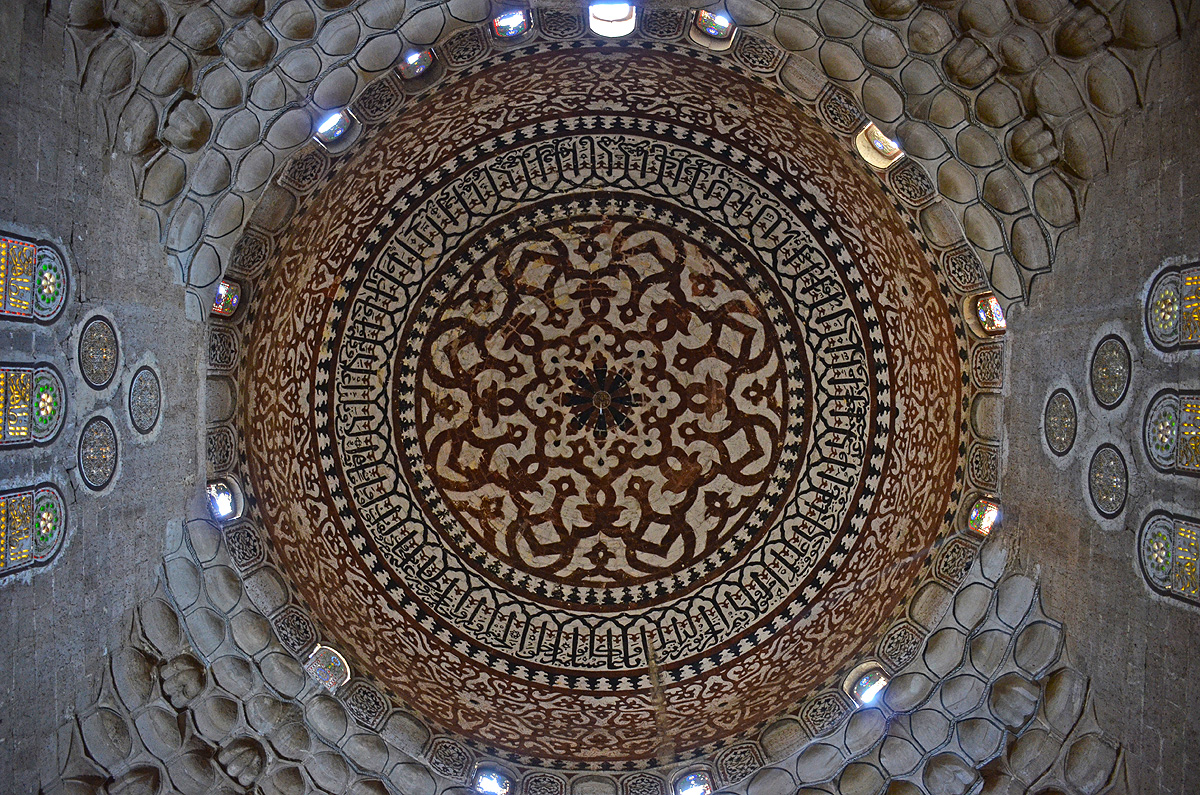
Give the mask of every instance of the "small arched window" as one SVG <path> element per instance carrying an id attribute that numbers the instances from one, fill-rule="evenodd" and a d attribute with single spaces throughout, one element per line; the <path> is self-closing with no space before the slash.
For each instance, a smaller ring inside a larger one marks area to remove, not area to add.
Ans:
<path id="1" fill-rule="evenodd" d="M 636 25 L 636 10 L 630 3 L 618 2 L 597 2 L 589 5 L 589 25 L 592 31 L 598 35 L 610 38 L 622 37 L 632 33 Z"/>
<path id="2" fill-rule="evenodd" d="M 516 38 L 522 36 L 531 29 L 531 16 L 527 10 L 511 10 L 500 14 L 493 19 L 492 27 L 496 36 L 500 38 Z"/>
<path id="3" fill-rule="evenodd" d="M 1153 465 L 1162 472 L 1200 476 L 1200 393 L 1165 390 L 1157 394 L 1151 402 L 1144 419 L 1143 438 L 1147 453 Z"/>
<path id="4" fill-rule="evenodd" d="M 1200 580 L 1197 573 L 1198 536 L 1200 536 L 1200 523 L 1197 519 L 1160 512 L 1156 512 L 1147 517 L 1139 534 L 1139 556 L 1144 576 L 1155 591 L 1200 606 Z"/>
<path id="5" fill-rule="evenodd" d="M 5 446 L 32 443 L 43 444 L 53 440 L 61 427 L 66 408 L 66 398 L 62 380 L 51 367 L 43 365 L 34 367 L 0 366 L 0 446 Z"/>
<path id="6" fill-rule="evenodd" d="M 688 29 L 688 36 L 695 43 L 715 51 L 721 51 L 728 50 L 732 45 L 736 28 L 729 16 L 724 13 L 716 13 L 702 10 L 696 12 L 693 22 Z"/>
<path id="7" fill-rule="evenodd" d="M 0 577 L 49 562 L 60 548 L 67 516 L 64 500 L 58 489 L 51 484 L 42 484 L 36 487 L 0 494 Z"/>
<path id="8" fill-rule="evenodd" d="M 1200 348 L 1200 264 L 1194 263 L 1188 266 L 1169 267 L 1159 272 L 1153 279 L 1147 292 L 1145 319 L 1148 336 L 1156 347 L 1167 352 L 1180 348 Z"/>
<path id="9" fill-rule="evenodd" d="M 67 288 L 67 272 L 62 260 L 54 249 L 48 246 L 41 246 L 13 237 L 0 237 L 0 317 L 7 319 L 21 319 L 48 322 L 56 318 L 64 305 Z"/>
<path id="10" fill-rule="evenodd" d="M 706 770 L 694 770 L 684 774 L 675 780 L 673 788 L 675 795 L 710 795 L 714 790 L 712 777 Z"/>
<path id="11" fill-rule="evenodd" d="M 843 689 L 859 708 L 874 703 L 878 697 L 887 686 L 889 679 L 881 667 L 876 662 L 866 662 L 854 668 L 846 678 L 843 684 Z"/>
<path id="12" fill-rule="evenodd" d="M 305 669 L 312 678 L 328 690 L 333 691 L 350 681 L 351 675 L 349 665 L 341 654 L 333 648 L 323 645 L 317 645 L 310 654 L 305 664 Z"/>

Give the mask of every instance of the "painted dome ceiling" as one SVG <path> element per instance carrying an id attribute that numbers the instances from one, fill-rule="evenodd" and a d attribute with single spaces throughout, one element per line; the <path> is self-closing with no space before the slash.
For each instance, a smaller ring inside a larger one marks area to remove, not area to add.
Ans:
<path id="1" fill-rule="evenodd" d="M 931 569 L 931 552 L 960 530 L 969 434 L 968 328 L 960 311 L 965 299 L 883 178 L 853 155 L 833 102 L 820 113 L 732 65 L 669 46 L 542 46 L 508 54 L 445 78 L 393 118 L 368 128 L 307 197 L 255 286 L 238 376 L 247 491 L 280 560 L 331 645 L 431 726 L 505 758 L 555 766 L 639 766 L 709 752 L 832 690 L 888 636 L 910 632 L 903 613 Z"/>

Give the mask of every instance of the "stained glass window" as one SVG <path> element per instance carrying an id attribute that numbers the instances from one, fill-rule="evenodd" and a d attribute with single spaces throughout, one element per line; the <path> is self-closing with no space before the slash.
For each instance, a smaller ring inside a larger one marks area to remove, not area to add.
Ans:
<path id="1" fill-rule="evenodd" d="M 332 113 L 321 121 L 314 136 L 320 143 L 328 145 L 342 137 L 350 128 L 353 122 L 353 118 L 348 110 L 343 109 Z"/>
<path id="2" fill-rule="evenodd" d="M 239 514 L 237 498 L 227 481 L 219 480 L 208 482 L 206 489 L 210 510 L 214 518 L 219 521 L 226 521 L 236 518 Z"/>
<path id="3" fill-rule="evenodd" d="M 333 648 L 319 644 L 311 653 L 305 665 L 305 669 L 312 678 L 327 689 L 332 691 L 347 683 L 351 677 L 349 666 L 343 656 Z"/>
<path id="4" fill-rule="evenodd" d="M 474 789 L 481 795 L 509 795 L 512 784 L 511 780 L 501 772 L 490 768 L 482 768 L 477 771 L 474 781 Z"/>
<path id="5" fill-rule="evenodd" d="M 212 309 L 212 313 L 219 316 L 232 316 L 236 311 L 240 300 L 241 290 L 240 285 L 234 281 L 222 279 L 217 286 Z"/>
<path id="6" fill-rule="evenodd" d="M 886 135 L 871 121 L 860 131 L 855 140 L 856 147 L 860 154 L 869 164 L 878 169 L 885 169 L 905 155 L 898 143 Z"/>
<path id="7" fill-rule="evenodd" d="M 1182 268 L 1169 268 L 1159 273 L 1152 282 L 1147 294 L 1145 313 L 1146 325 L 1149 336 L 1156 347 L 1165 350 L 1200 347 L 1200 265 L 1195 264 Z"/>
<path id="8" fill-rule="evenodd" d="M 700 770 L 687 773 L 676 780 L 674 785 L 675 795 L 711 795 L 714 789 L 712 779 L 708 772 Z"/>
<path id="9" fill-rule="evenodd" d="M 64 532 L 66 513 L 64 501 L 58 489 L 49 483 L 38 487 L 0 494 L 0 576 L 47 562 L 58 552 Z"/>
<path id="10" fill-rule="evenodd" d="M 1006 329 L 1006 321 L 1003 309 L 994 294 L 989 293 L 976 299 L 976 310 L 979 321 L 985 332 L 991 335 L 996 335 L 1004 333 Z"/>
<path id="11" fill-rule="evenodd" d="M 1200 582 L 1197 571 L 1198 538 L 1200 534 L 1200 521 L 1194 518 L 1156 512 L 1147 517 L 1139 533 L 1140 558 L 1144 574 L 1153 589 L 1159 592 L 1200 606 Z"/>
<path id="12" fill-rule="evenodd" d="M 432 49 L 409 52 L 403 59 L 399 67 L 399 74 L 404 79 L 412 79 L 424 73 L 432 64 L 434 60 L 434 54 Z"/>
<path id="13" fill-rule="evenodd" d="M 513 38 L 523 35 L 530 29 L 531 21 L 529 12 L 524 10 L 515 10 L 503 13 L 493 19 L 493 30 L 498 37 L 505 38 Z"/>
<path id="14" fill-rule="evenodd" d="M 46 246 L 40 247 L 28 242 L 9 237 L 0 237 L 0 316 L 47 321 L 57 316 L 64 304 L 67 285 L 66 272 L 61 259 L 55 250 Z"/>
<path id="15" fill-rule="evenodd" d="M 991 499 L 981 498 L 975 502 L 970 511 L 967 524 L 972 531 L 984 536 L 988 536 L 1000 518 L 1000 505 Z"/>
<path id="16" fill-rule="evenodd" d="M 635 9 L 630 3 L 606 2 L 590 4 L 589 11 L 589 24 L 592 31 L 598 35 L 613 38 L 625 36 L 633 32 L 636 24 L 636 14 Z"/>
<path id="17" fill-rule="evenodd" d="M 849 694 L 858 706 L 863 706 L 873 703 L 886 686 L 889 680 L 881 668 L 872 666 L 868 671 L 852 674 L 855 678 L 849 689 Z"/>
<path id="18" fill-rule="evenodd" d="M 696 13 L 695 26 L 706 35 L 715 39 L 728 39 L 734 31 L 734 27 L 730 18 L 723 14 L 716 14 L 706 11 L 700 11 Z"/>
<path id="19" fill-rule="evenodd" d="M 0 366 L 0 446 L 32 442 L 43 443 L 53 440 L 61 427 L 65 410 L 65 392 L 62 381 L 51 367 L 22 367 Z"/>
<path id="20" fill-rule="evenodd" d="M 1143 438 L 1147 453 L 1153 465 L 1162 471 L 1195 476 L 1200 476 L 1200 393 L 1163 390 L 1152 400 L 1144 419 Z"/>

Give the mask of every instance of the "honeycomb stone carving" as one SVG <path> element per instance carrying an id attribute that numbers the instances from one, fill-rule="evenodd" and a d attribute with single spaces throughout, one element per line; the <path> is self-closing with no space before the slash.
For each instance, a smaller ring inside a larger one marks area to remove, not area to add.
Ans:
<path id="1" fill-rule="evenodd" d="M 1108 518 L 1116 517 L 1123 509 L 1126 501 L 1128 483 L 1128 473 L 1124 458 L 1118 450 L 1111 445 L 1102 445 L 1094 454 L 1089 465 L 1088 476 L 1089 492 L 1093 503 L 1099 513 Z"/>
<path id="2" fill-rule="evenodd" d="M 119 352 L 116 334 L 112 325 L 106 318 L 96 317 L 87 322 L 80 336 L 78 358 L 80 370 L 86 382 L 95 389 L 103 389 L 110 384 L 117 370 Z"/>
<path id="3" fill-rule="evenodd" d="M 111 482 L 116 469 L 118 458 L 118 446 L 116 434 L 109 420 L 103 417 L 93 417 L 84 427 L 80 437 L 78 453 L 80 472 L 85 484 L 93 490 L 101 490 Z"/>
<path id="4" fill-rule="evenodd" d="M 236 459 L 236 439 L 234 430 L 227 426 L 219 426 L 209 429 L 206 440 L 206 459 L 215 472 L 222 472 L 231 469 Z"/>
<path id="5" fill-rule="evenodd" d="M 375 729 L 380 729 L 388 713 L 388 702 L 382 693 L 367 681 L 360 679 L 355 679 L 349 683 L 345 690 L 342 700 L 347 710 L 355 720 L 365 727 Z"/>
<path id="6" fill-rule="evenodd" d="M 272 624 L 282 644 L 294 653 L 298 655 L 305 651 L 316 642 L 316 631 L 310 619 L 297 607 L 290 604 L 272 619 Z"/>
<path id="7" fill-rule="evenodd" d="M 446 738 L 438 738 L 433 741 L 429 755 L 430 766 L 440 774 L 454 781 L 465 781 L 471 769 L 473 762 L 470 752 L 459 742 Z"/>
<path id="8" fill-rule="evenodd" d="M 523 782 L 525 795 L 565 795 L 565 781 L 560 777 L 550 773 L 541 772 L 528 775 Z"/>
<path id="9" fill-rule="evenodd" d="M 285 167 L 279 177 L 279 184 L 299 194 L 303 194 L 313 189 L 329 168 L 329 158 L 315 147 L 292 158 Z"/>
<path id="10" fill-rule="evenodd" d="M 132 380 L 129 395 L 129 409 L 131 425 L 140 433 L 147 434 L 154 428 L 158 421 L 161 410 L 161 388 L 159 380 L 154 371 L 148 367 L 141 367 Z"/>
<path id="11" fill-rule="evenodd" d="M 538 18 L 540 27 L 543 33 L 550 38 L 557 39 L 568 39 L 578 37 L 583 33 L 584 25 L 582 15 L 577 12 L 572 12 L 554 9 L 541 9 Z"/>
<path id="12" fill-rule="evenodd" d="M 1090 379 L 1093 393 L 1098 403 L 1106 409 L 1113 409 L 1123 401 L 1129 385 L 1131 365 L 1129 350 L 1123 340 L 1115 336 L 1110 336 L 1101 341 L 1092 357 L 1090 372 Z"/>
<path id="13" fill-rule="evenodd" d="M 480 59 L 486 54 L 488 47 L 481 30 L 477 28 L 469 28 L 461 31 L 450 38 L 441 46 L 448 61 L 452 66 L 460 67 L 469 65 Z"/>
<path id="14" fill-rule="evenodd" d="M 952 285 L 960 292 L 967 293 L 975 290 L 984 285 L 985 278 L 982 266 L 973 250 L 968 247 L 964 246 L 953 250 L 944 255 L 943 262 L 948 277 Z"/>
<path id="15" fill-rule="evenodd" d="M 252 227 L 248 227 L 235 246 L 232 255 L 231 270 L 239 275 L 253 279 L 260 275 L 272 250 L 271 238 L 263 232 Z"/>
<path id="16" fill-rule="evenodd" d="M 258 530 L 248 521 L 228 527 L 224 530 L 226 546 L 232 560 L 241 571 L 246 572 L 263 562 L 265 558 L 265 548 Z"/>
<path id="17" fill-rule="evenodd" d="M 807 731 L 813 736 L 819 736 L 831 728 L 845 713 L 848 706 L 842 697 L 836 693 L 824 693 L 811 700 L 802 710 L 800 718 Z"/>
<path id="18" fill-rule="evenodd" d="M 763 766 L 762 756 L 755 744 L 739 744 L 722 753 L 717 759 L 717 767 L 721 780 L 727 783 L 737 782 L 751 775 Z"/>
<path id="19" fill-rule="evenodd" d="M 903 623 L 892 628 L 880 643 L 879 652 L 884 661 L 894 669 L 900 669 L 911 661 L 920 647 L 922 640 L 922 635 L 911 624 Z"/>
<path id="20" fill-rule="evenodd" d="M 972 376 L 981 388 L 998 389 L 1003 386 L 1004 360 L 1004 344 L 1000 342 L 978 345 L 972 352 Z"/>
<path id="21" fill-rule="evenodd" d="M 687 12 L 669 8 L 655 7 L 648 7 L 643 10 L 640 19 L 640 25 L 642 32 L 650 38 L 664 40 L 674 39 L 683 35 L 684 29 L 688 16 Z"/>
<path id="22" fill-rule="evenodd" d="M 390 76 L 384 76 L 370 83 L 354 102 L 354 113 L 363 123 L 370 124 L 378 123 L 388 118 L 400 108 L 404 100 L 404 94 L 397 80 Z"/>
<path id="23" fill-rule="evenodd" d="M 213 323 L 209 330 L 209 370 L 218 373 L 227 373 L 232 371 L 237 362 L 239 347 L 237 333 L 230 327 Z"/>
<path id="24" fill-rule="evenodd" d="M 902 201 L 911 206 L 918 207 L 933 201 L 936 195 L 933 185 L 923 167 L 915 161 L 909 160 L 892 169 L 887 176 L 890 184 Z"/>
<path id="25" fill-rule="evenodd" d="M 975 547 L 963 539 L 952 539 L 939 554 L 936 564 L 936 569 L 938 576 L 947 582 L 956 585 L 964 578 L 975 557 Z"/>
<path id="26" fill-rule="evenodd" d="M 837 86 L 829 85 L 818 99 L 818 107 L 822 115 L 829 124 L 843 134 L 848 135 L 856 131 L 863 121 L 863 115 L 850 94 Z"/>
<path id="27" fill-rule="evenodd" d="M 745 35 L 739 38 L 734 53 L 737 60 L 753 71 L 768 74 L 774 72 L 782 64 L 784 55 L 782 51 L 764 39 L 754 36 Z"/>
<path id="28" fill-rule="evenodd" d="M 998 485 L 999 451 L 997 447 L 993 445 L 977 443 L 972 446 L 968 463 L 968 469 L 971 480 L 978 486 L 987 489 L 995 489 Z"/>
<path id="29" fill-rule="evenodd" d="M 1054 392 L 1047 401 L 1044 418 L 1044 431 L 1048 446 L 1056 455 L 1065 455 L 1073 446 L 1077 431 L 1077 416 L 1074 402 L 1067 390 L 1059 389 Z"/>

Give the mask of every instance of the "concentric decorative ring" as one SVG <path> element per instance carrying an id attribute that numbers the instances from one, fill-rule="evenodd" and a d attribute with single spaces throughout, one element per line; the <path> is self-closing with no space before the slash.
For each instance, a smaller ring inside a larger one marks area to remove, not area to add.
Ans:
<path id="1" fill-rule="evenodd" d="M 86 485 L 93 490 L 102 490 L 110 483 L 115 472 L 118 458 L 118 447 L 116 433 L 110 422 L 105 417 L 94 417 L 88 421 L 81 432 L 78 451 L 78 459 L 81 475 Z"/>
<path id="2" fill-rule="evenodd" d="M 1128 488 L 1128 473 L 1124 457 L 1113 445 L 1101 445 L 1094 454 L 1089 465 L 1088 476 L 1089 491 L 1093 503 L 1099 513 L 1105 517 L 1110 518 L 1117 516 L 1124 509 Z"/>
<path id="3" fill-rule="evenodd" d="M 131 423 L 138 432 L 144 434 L 149 433 L 157 423 L 161 409 L 161 387 L 157 376 L 150 367 L 141 367 L 132 379 L 129 392 L 129 410 Z"/>
<path id="4" fill-rule="evenodd" d="M 1048 446 L 1057 455 L 1065 455 L 1073 446 L 1077 431 L 1077 415 L 1075 405 L 1069 393 L 1062 388 L 1052 393 L 1046 404 L 1043 427 Z"/>
<path id="5" fill-rule="evenodd" d="M 254 290 L 238 404 L 250 489 L 275 551 L 335 647 L 426 718 L 486 747 L 556 765 L 646 764 L 659 757 L 665 724 L 678 754 L 742 733 L 832 679 L 848 659 L 874 642 L 955 514 L 966 466 L 967 351 L 959 305 L 906 216 L 815 121 L 761 86 L 716 67 L 664 52 L 546 50 L 450 80 L 420 108 L 394 120 L 313 190 Z"/>
<path id="6" fill-rule="evenodd" d="M 1093 355 L 1090 370 L 1090 376 L 1092 389 L 1098 403 L 1106 409 L 1113 409 L 1122 402 L 1128 389 L 1130 378 L 1131 361 L 1128 347 L 1122 339 L 1116 336 L 1108 336 L 1098 345 Z"/>
<path id="7" fill-rule="evenodd" d="M 79 340 L 79 367 L 85 381 L 94 389 L 102 389 L 108 386 L 116 373 L 119 355 L 116 333 L 109 321 L 102 317 L 94 317 L 85 324 Z"/>

